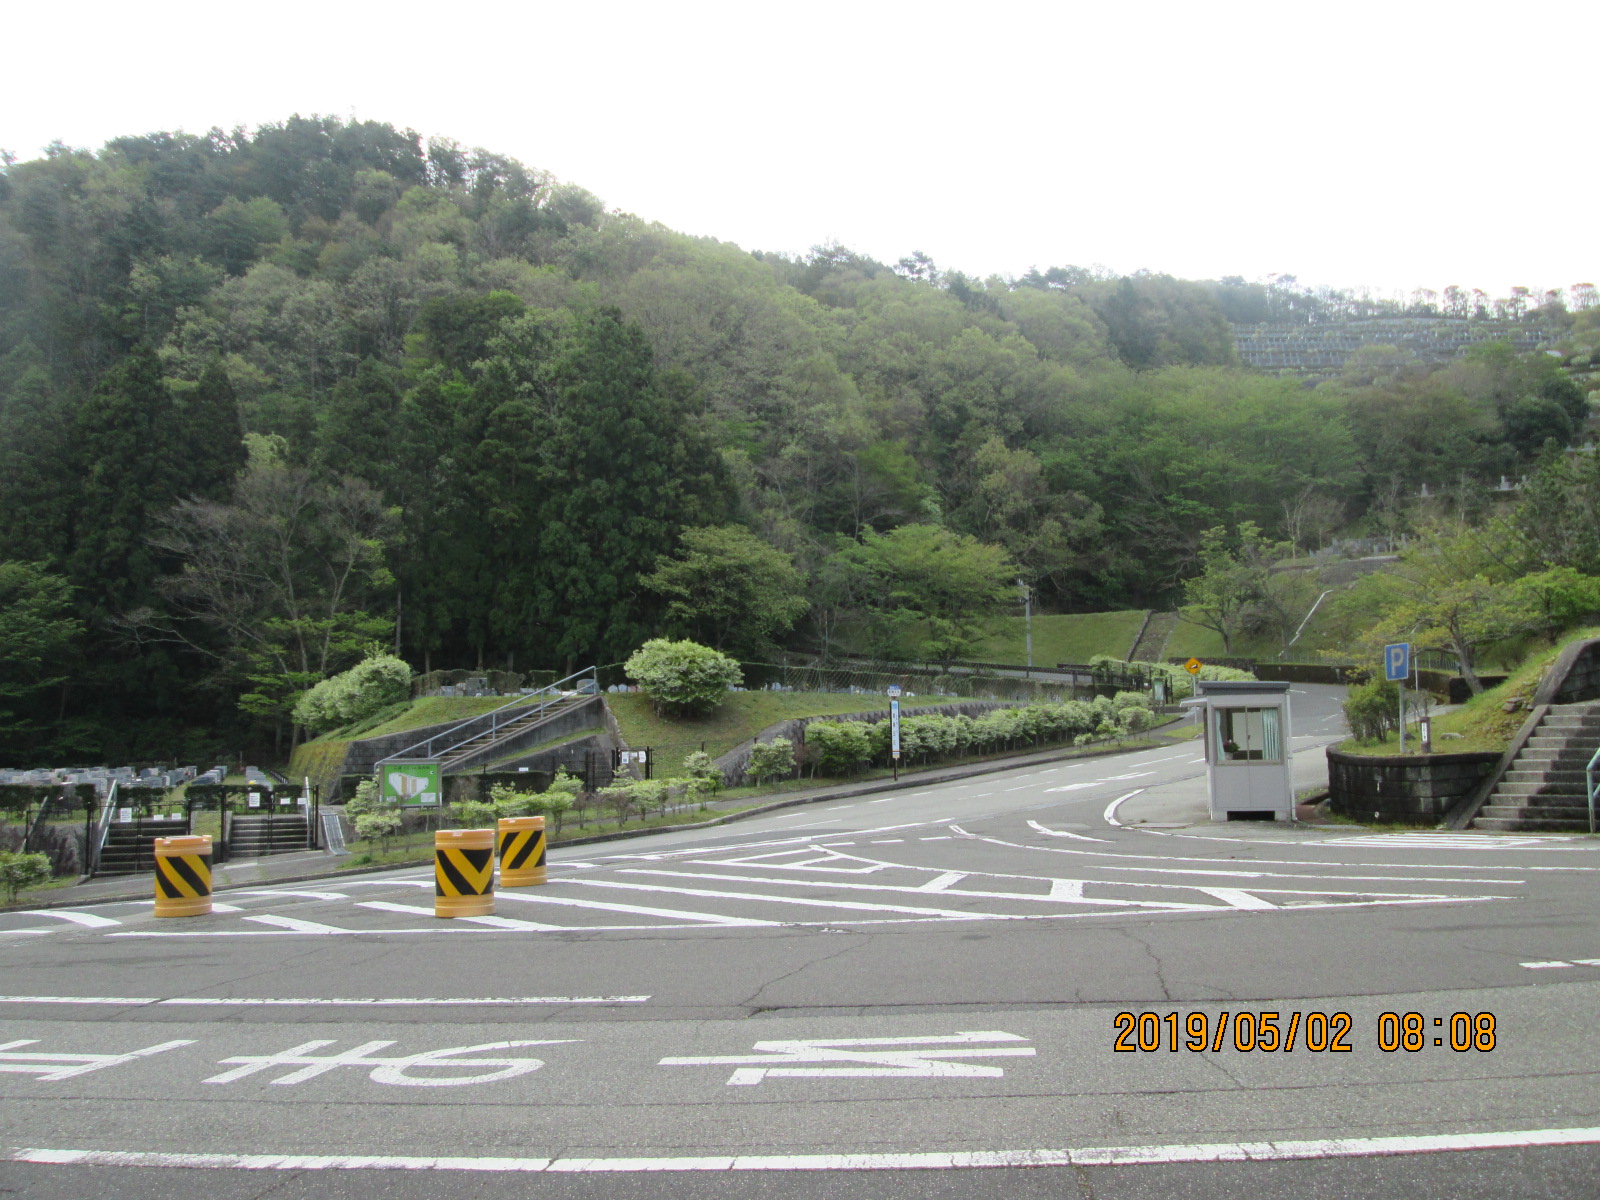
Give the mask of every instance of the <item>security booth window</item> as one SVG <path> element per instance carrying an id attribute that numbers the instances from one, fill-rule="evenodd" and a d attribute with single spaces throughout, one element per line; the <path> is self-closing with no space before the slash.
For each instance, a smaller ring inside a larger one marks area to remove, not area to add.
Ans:
<path id="1" fill-rule="evenodd" d="M 1281 710 L 1275 707 L 1218 707 L 1216 711 L 1216 761 L 1220 763 L 1237 762 L 1281 762 L 1283 757 L 1281 735 Z"/>

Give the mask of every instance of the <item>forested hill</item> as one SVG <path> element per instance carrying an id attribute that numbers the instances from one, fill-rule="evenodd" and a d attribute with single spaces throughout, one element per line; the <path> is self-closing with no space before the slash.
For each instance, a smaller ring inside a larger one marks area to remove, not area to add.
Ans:
<path id="1" fill-rule="evenodd" d="M 94 153 L 61 147 L 0 173 L 0 558 L 20 565 L 12 592 L 57 620 L 58 647 L 12 687 L 10 755 L 173 754 L 188 730 L 236 710 L 276 720 L 296 694 L 377 640 L 392 641 L 415 666 L 611 663 L 684 616 L 667 581 L 642 586 L 663 556 L 692 553 L 695 537 L 755 558 L 789 595 L 763 627 L 723 628 L 732 649 L 752 652 L 774 637 L 817 646 L 869 602 L 894 598 L 886 554 L 988 554 L 979 567 L 1027 577 L 1046 605 L 1067 609 L 1141 605 L 1170 599 L 1210 528 L 1248 521 L 1309 546 L 1344 528 L 1393 531 L 1418 486 L 1472 488 L 1525 467 L 1548 440 L 1568 441 L 1585 416 L 1584 395 L 1555 358 L 1491 345 L 1447 366 L 1371 353 L 1314 390 L 1239 367 L 1228 317 L 1283 299 L 1281 289 L 1054 268 L 1015 280 L 970 278 L 916 253 L 891 266 L 830 245 L 797 259 L 679 235 L 505 157 L 373 123 L 297 118 L 249 132 L 122 137 Z M 1597 312 L 1549 312 L 1572 344 L 1592 343 Z"/>

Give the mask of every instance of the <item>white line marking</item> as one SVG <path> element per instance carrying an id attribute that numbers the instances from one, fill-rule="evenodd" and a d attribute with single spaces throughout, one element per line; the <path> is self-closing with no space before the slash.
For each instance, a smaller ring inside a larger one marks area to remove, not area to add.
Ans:
<path id="1" fill-rule="evenodd" d="M 939 892 L 947 889 L 968 876 L 966 872 L 946 872 L 915 889 L 924 892 Z"/>
<path id="2" fill-rule="evenodd" d="M 82 926 L 94 928 L 114 926 L 122 923 L 113 919 L 93 914 L 68 910 L 21 910 L 22 914 L 56 918 Z"/>
<path id="3" fill-rule="evenodd" d="M 0 996 L 0 1003 L 76 1004 L 110 1005 L 121 1006 L 137 1006 L 157 1003 L 159 998 L 147 997 L 69 997 L 47 996 Z"/>
<path id="4" fill-rule="evenodd" d="M 782 879 L 663 870 L 635 869 L 629 873 L 659 875 L 676 878 L 694 878 L 718 881 L 760 883 L 775 886 L 822 888 L 830 890 L 861 890 L 915 895 L 925 891 L 922 886 L 871 884 L 830 881 Z M 1093 899 L 1080 902 L 1103 906 L 1148 908 L 1177 911 L 1211 910 L 1214 906 L 1182 901 L 1141 901 L 1114 899 Z M 946 894 L 970 898 L 1012 900 L 1027 902 L 1044 902 L 1055 898 L 1053 891 L 1056 880 L 1048 880 L 1052 887 L 1052 894 L 968 890 L 950 891 Z M 1165 890 L 1204 890 L 1181 885 L 1115 883 L 1107 886 L 1150 888 Z M 891 911 L 925 912 L 940 915 L 964 915 L 932 910 L 890 908 Z M 819 904 L 819 901 L 787 901 L 782 896 L 749 897 L 784 902 Z M 997 876 L 1003 878 L 1021 878 L 1047 882 L 1042 877 Z M 869 909 L 883 907 L 875 905 L 852 905 Z M 736 896 L 740 893 L 707 893 Z M 1004 919 L 1027 919 L 1013 915 Z M 991 914 L 972 914 L 980 917 Z"/>
<path id="5" fill-rule="evenodd" d="M 1116 819 L 1115 814 L 1117 808 L 1125 801 L 1147 789 L 1140 788 L 1126 794 L 1112 801 L 1104 811 L 1103 818 L 1109 825 L 1121 827 L 1122 823 Z"/>
<path id="6" fill-rule="evenodd" d="M 341 900 L 350 898 L 346 893 L 340 892 L 284 889 L 230 889 L 230 894 L 241 895 L 300 897 L 324 900 Z"/>
<path id="7" fill-rule="evenodd" d="M 537 1004 L 553 1004 L 642 1003 L 651 999 L 649 995 L 628 996 L 586 996 L 418 998 L 229 998 L 177 997 L 173 998 L 127 997 L 0 996 L 0 1003 L 17 1003 L 134 1006 L 151 1005 L 196 1006 L 501 1006 Z"/>
<path id="8" fill-rule="evenodd" d="M 1066 831 L 1050 829 L 1031 819 L 1026 823 L 1036 831 L 1047 836 L 1094 842 L 1106 843 L 1108 839 L 1101 839 Z"/>
<path id="9" fill-rule="evenodd" d="M 1050 899 L 1068 902 L 1081 902 L 1083 898 L 1083 890 L 1085 881 L 1080 880 L 1056 879 L 1051 881 Z"/>
<path id="10" fill-rule="evenodd" d="M 274 926 L 289 931 L 305 934 L 338 934 L 347 932 L 346 930 L 326 924 L 290 917 L 269 914 L 265 915 L 245 917 L 246 920 L 261 924 Z"/>
<path id="11" fill-rule="evenodd" d="M 561 930 L 567 927 L 544 924 L 491 915 L 481 915 L 446 919 L 462 920 L 476 924 L 505 929 L 517 929 L 531 931 L 542 931 Z M 380 901 L 368 902 L 358 902 L 359 907 L 412 915 L 436 916 L 434 908 Z"/>
<path id="12" fill-rule="evenodd" d="M 1323 1159 L 1600 1143 L 1600 1127 L 1433 1135 L 1193 1144 L 1102 1146 L 1066 1149 L 794 1155 L 737 1155 L 643 1158 L 546 1158 L 198 1153 L 32 1148 L 0 1150 L 0 1161 L 57 1165 L 274 1171 L 316 1171 L 428 1170 L 494 1173 L 609 1173 L 679 1171 L 759 1171 L 932 1170 L 1086 1165 L 1107 1166 Z"/>
<path id="13" fill-rule="evenodd" d="M 1521 962 L 1520 966 L 1530 969 L 1567 968 L 1580 965 L 1589 966 L 1600 966 L 1600 958 L 1590 958 L 1588 959 L 1576 959 L 1568 961 L 1563 960 L 1534 962 Z"/>
<path id="14" fill-rule="evenodd" d="M 1249 892 L 1237 889 L 1216 887 L 1200 887 L 1196 890 L 1221 900 L 1232 908 L 1251 910 L 1276 910 L 1279 906 Z"/>
<path id="15" fill-rule="evenodd" d="M 599 886 L 722 899 L 751 900 L 789 905 L 883 912 L 896 912 L 925 916 L 970 919 L 1008 919 L 994 914 L 978 914 L 924 907 L 891 905 L 839 900 L 825 900 L 800 897 L 789 897 L 760 893 L 737 892 L 610 881 L 585 880 L 581 882 Z M 783 886 L 802 886 L 807 883 L 830 888 L 865 888 L 875 885 L 852 885 L 827 881 L 781 881 Z M 777 883 L 780 881 L 756 880 L 763 883 Z"/>
<path id="16" fill-rule="evenodd" d="M 718 926 L 779 926 L 781 922 L 694 911 L 657 908 L 546 895 L 528 895 L 504 893 L 505 898 L 532 903 L 543 903 L 672 918 Z M 615 884 L 604 881 L 583 879 L 568 882 L 605 886 L 625 887 L 634 885 Z M 583 927 L 572 927 L 571 932 L 584 932 Z"/>

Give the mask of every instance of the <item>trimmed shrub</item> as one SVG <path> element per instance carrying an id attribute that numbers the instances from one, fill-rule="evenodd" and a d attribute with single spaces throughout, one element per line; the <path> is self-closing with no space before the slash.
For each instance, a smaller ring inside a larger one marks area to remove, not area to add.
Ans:
<path id="1" fill-rule="evenodd" d="M 722 703 L 728 690 L 741 684 L 743 676 L 737 661 L 713 649 L 688 640 L 651 639 L 632 655 L 624 665 L 625 674 L 647 693 L 658 710 L 666 715 L 695 716 L 710 714 Z"/>

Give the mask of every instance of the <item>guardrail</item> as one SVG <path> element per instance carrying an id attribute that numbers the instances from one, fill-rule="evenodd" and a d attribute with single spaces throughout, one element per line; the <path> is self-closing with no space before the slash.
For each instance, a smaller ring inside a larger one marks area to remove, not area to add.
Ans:
<path id="1" fill-rule="evenodd" d="M 500 728 L 502 715 L 511 716 L 510 709 L 520 709 L 513 715 L 516 720 L 541 712 L 562 698 L 562 686 L 587 677 L 593 685 L 590 694 L 599 695 L 597 668 L 591 665 L 552 684 L 513 698 L 505 704 L 456 724 L 448 729 L 376 761 L 373 766 L 375 772 L 387 762 L 411 759 L 439 759 L 486 732 L 493 734 Z M 469 726 L 477 725 L 486 718 L 491 719 L 487 730 L 481 729 L 440 749 L 436 748 L 438 743 L 459 734 Z M 536 707 L 531 707 L 539 696 L 549 697 Z M 577 692 L 579 688 L 568 688 L 568 692 Z"/>
<path id="2" fill-rule="evenodd" d="M 1589 832 L 1592 834 L 1596 832 L 1596 810 L 1597 792 L 1600 792 L 1600 748 L 1597 748 L 1586 769 L 1588 818 Z"/>
<path id="3" fill-rule="evenodd" d="M 89 861 L 85 864 L 87 877 L 95 875 L 100 868 L 101 855 L 109 835 L 116 803 L 119 784 L 118 780 L 112 780 L 108 788 L 106 798 L 102 806 L 91 845 L 86 850 Z"/>

